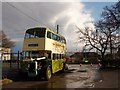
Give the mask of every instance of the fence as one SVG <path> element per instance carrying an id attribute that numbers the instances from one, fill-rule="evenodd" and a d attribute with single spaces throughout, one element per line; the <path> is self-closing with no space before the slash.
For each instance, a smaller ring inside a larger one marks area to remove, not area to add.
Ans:
<path id="1" fill-rule="evenodd" d="M 3 63 L 4 66 L 6 62 L 6 66 L 7 64 L 11 70 L 11 68 L 15 68 L 19 69 L 20 67 L 20 62 L 22 59 L 21 60 L 22 56 L 22 53 L 18 51 L 17 53 L 2 53 L 2 55 L 1 59 Z"/>

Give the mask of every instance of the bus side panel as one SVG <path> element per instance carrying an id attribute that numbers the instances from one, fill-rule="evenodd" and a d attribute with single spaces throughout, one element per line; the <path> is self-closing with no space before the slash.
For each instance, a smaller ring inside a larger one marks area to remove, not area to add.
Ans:
<path id="1" fill-rule="evenodd" d="M 62 70 L 64 66 L 65 60 L 64 59 L 60 59 L 59 62 L 59 69 Z"/>
<path id="2" fill-rule="evenodd" d="M 52 60 L 52 73 L 55 73 L 63 69 L 65 61 L 66 60 L 60 59 L 58 60 Z"/>
<path id="3" fill-rule="evenodd" d="M 62 53 L 60 54 L 65 54 L 66 48 L 65 44 L 61 43 L 51 39 L 47 38 L 46 37 L 45 44 L 46 42 L 45 46 L 45 50 L 52 50 L 52 53 L 60 53 L 58 54 Z"/>
<path id="4" fill-rule="evenodd" d="M 58 66 L 58 60 L 52 60 L 52 73 L 53 73 L 57 72 L 59 67 L 58 68 L 59 64 Z"/>

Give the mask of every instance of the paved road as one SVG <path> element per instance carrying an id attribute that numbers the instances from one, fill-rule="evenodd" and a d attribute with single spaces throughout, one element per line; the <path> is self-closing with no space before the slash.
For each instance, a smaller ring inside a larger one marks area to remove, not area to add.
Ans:
<path id="1" fill-rule="evenodd" d="M 3 88 L 118 88 L 118 72 L 116 70 L 108 71 L 110 70 L 104 71 L 99 70 L 99 69 L 98 65 L 92 65 L 94 66 L 88 65 L 82 65 L 81 67 L 78 65 L 69 65 L 69 70 L 64 73 L 58 73 L 52 76 L 52 79 L 48 81 L 44 81 L 43 79 L 37 80 L 39 79 L 27 79 L 19 78 L 18 76 L 17 80 L 14 80 L 14 82 L 10 84 L 6 85 L 3 85 Z"/>

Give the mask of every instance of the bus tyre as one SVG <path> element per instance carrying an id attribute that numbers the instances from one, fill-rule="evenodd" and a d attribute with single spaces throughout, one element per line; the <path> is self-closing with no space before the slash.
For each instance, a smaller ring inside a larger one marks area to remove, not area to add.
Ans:
<path id="1" fill-rule="evenodd" d="M 52 74 L 51 73 L 51 68 L 49 67 L 48 66 L 45 72 L 45 80 L 47 80 L 51 79 Z"/>

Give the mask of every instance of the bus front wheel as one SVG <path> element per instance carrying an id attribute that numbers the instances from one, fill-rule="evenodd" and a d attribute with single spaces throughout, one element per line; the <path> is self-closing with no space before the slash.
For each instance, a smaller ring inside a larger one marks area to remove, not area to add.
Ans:
<path id="1" fill-rule="evenodd" d="M 52 74 L 51 73 L 51 68 L 49 67 L 48 66 L 45 72 L 45 79 L 47 80 L 51 79 Z"/>

